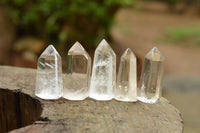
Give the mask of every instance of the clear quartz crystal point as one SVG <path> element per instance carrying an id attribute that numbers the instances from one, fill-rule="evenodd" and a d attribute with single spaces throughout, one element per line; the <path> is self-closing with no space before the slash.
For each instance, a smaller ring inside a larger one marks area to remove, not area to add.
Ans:
<path id="1" fill-rule="evenodd" d="M 107 42 L 103 39 L 96 49 L 95 51 L 93 67 L 92 72 L 91 84 L 90 86 L 89 97 L 94 99 L 102 101 L 111 100 L 114 96 L 114 92 L 113 92 L 116 86 L 116 56 L 114 52 Z"/>
<path id="2" fill-rule="evenodd" d="M 70 100 L 82 100 L 88 97 L 89 93 L 90 78 L 91 68 L 91 58 L 79 42 L 76 42 L 71 48 L 68 52 L 67 59 L 67 71 L 65 75 L 64 86 L 63 93 L 63 97 Z"/>
<path id="3" fill-rule="evenodd" d="M 62 95 L 62 64 L 61 57 L 53 46 L 54 45 L 49 45 L 45 50 L 40 56 L 38 60 L 37 70 L 36 87 L 35 91 L 35 95 L 43 99 L 57 99 L 61 97 Z"/>
<path id="4" fill-rule="evenodd" d="M 121 57 L 120 62 L 118 73 L 117 84 L 114 95 L 115 99 L 121 101 L 132 102 L 137 101 L 137 79 L 136 62 L 136 58 L 132 51 L 128 48 Z"/>
<path id="5" fill-rule="evenodd" d="M 156 103 L 161 96 L 162 88 L 162 82 L 164 70 L 164 57 L 156 47 L 154 47 L 145 57 L 140 82 L 140 86 L 138 90 L 138 100 L 139 100 L 145 103 Z"/>

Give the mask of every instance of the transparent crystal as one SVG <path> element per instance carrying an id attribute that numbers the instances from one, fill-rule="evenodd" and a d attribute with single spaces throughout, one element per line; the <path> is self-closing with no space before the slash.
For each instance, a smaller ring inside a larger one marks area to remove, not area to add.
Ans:
<path id="1" fill-rule="evenodd" d="M 68 52 L 67 59 L 67 71 L 65 75 L 64 86 L 63 93 L 63 97 L 70 100 L 82 100 L 88 97 L 89 91 L 90 80 L 91 66 L 91 58 L 79 42 L 76 42 L 71 48 Z"/>
<path id="2" fill-rule="evenodd" d="M 114 52 L 107 42 L 103 39 L 96 49 L 95 51 L 93 67 L 92 72 L 91 84 L 90 86 L 89 97 L 90 97 L 97 100 L 103 100 L 103 101 L 107 100 L 111 100 L 114 96 L 114 92 L 113 92 L 116 86 L 116 56 Z"/>
<path id="3" fill-rule="evenodd" d="M 43 99 L 57 99 L 61 97 L 62 95 L 62 64 L 61 57 L 53 46 L 54 45 L 49 45 L 45 50 L 40 56 L 38 60 L 37 70 L 36 87 L 35 91 L 35 95 Z"/>
<path id="4" fill-rule="evenodd" d="M 137 101 L 137 79 L 136 62 L 136 58 L 132 51 L 128 48 L 121 57 L 120 62 L 118 73 L 117 84 L 115 91 L 114 96 L 116 100 L 123 101 L 132 102 Z"/>
<path id="5" fill-rule="evenodd" d="M 164 57 L 156 47 L 154 47 L 145 57 L 140 82 L 140 87 L 138 90 L 138 100 L 139 100 L 146 103 L 156 103 L 161 96 L 162 88 L 162 82 L 164 70 Z"/>

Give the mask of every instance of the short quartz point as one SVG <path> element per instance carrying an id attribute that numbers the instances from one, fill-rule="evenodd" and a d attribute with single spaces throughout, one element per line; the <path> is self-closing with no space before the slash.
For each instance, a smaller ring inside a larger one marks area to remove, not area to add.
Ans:
<path id="1" fill-rule="evenodd" d="M 67 59 L 67 71 L 65 75 L 63 91 L 63 97 L 69 100 L 82 100 L 88 97 L 89 93 L 90 78 L 91 68 L 91 58 L 79 42 L 76 42 L 71 48 L 68 52 Z"/>
<path id="2" fill-rule="evenodd" d="M 96 49 L 95 51 L 93 67 L 92 72 L 91 82 L 89 94 L 89 97 L 97 100 L 102 101 L 111 100 L 114 96 L 114 92 L 113 92 L 116 86 L 116 56 L 114 52 L 107 42 L 103 39 Z"/>
<path id="3" fill-rule="evenodd" d="M 162 82 L 164 70 L 164 57 L 156 47 L 154 47 L 145 57 L 141 76 L 140 81 L 140 86 L 138 90 L 138 100 L 139 100 L 145 103 L 156 103 L 159 99 L 161 97 L 162 87 Z"/>
<path id="4" fill-rule="evenodd" d="M 114 96 L 115 99 L 120 101 L 133 102 L 137 101 L 137 79 L 136 62 L 136 58 L 132 51 L 128 48 L 121 57 L 120 62 L 118 73 L 117 84 L 115 91 Z"/>
<path id="5" fill-rule="evenodd" d="M 62 64 L 61 57 L 53 46 L 54 45 L 49 45 L 45 50 L 40 56 L 38 60 L 37 70 L 36 85 L 35 91 L 35 95 L 43 99 L 57 99 L 61 97 L 62 95 L 62 85 L 63 87 L 62 78 Z"/>

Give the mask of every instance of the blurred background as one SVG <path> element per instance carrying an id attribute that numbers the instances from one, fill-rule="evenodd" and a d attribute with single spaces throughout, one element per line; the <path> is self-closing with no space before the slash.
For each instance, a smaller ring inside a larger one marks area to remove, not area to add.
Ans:
<path id="1" fill-rule="evenodd" d="M 89 0 L 87 1 L 81 0 L 2 0 L 0 2 L 0 65 L 8 65 L 15 66 L 36 68 L 37 64 L 37 59 L 43 50 L 50 44 L 54 45 L 63 58 L 63 67 L 65 71 L 67 50 L 72 46 L 75 41 L 79 41 L 85 48 L 92 57 L 96 46 L 104 37 L 111 45 L 117 55 L 117 61 L 118 63 L 121 55 L 127 47 L 132 49 L 138 59 L 138 75 L 140 75 L 143 60 L 146 53 L 156 45 L 166 58 L 163 95 L 175 106 L 180 110 L 184 121 L 184 133 L 200 133 L 200 0 L 95 0 L 97 1 Z"/>

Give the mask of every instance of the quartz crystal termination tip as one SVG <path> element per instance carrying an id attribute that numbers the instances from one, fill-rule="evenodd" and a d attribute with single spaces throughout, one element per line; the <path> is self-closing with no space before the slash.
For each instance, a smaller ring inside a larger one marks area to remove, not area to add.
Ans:
<path id="1" fill-rule="evenodd" d="M 90 81 L 91 65 L 91 58 L 89 55 L 79 42 L 76 42 L 70 49 L 68 52 L 67 59 L 67 71 L 65 75 L 64 85 L 63 92 L 63 97 L 70 100 L 82 100 L 88 97 Z"/>
<path id="2" fill-rule="evenodd" d="M 114 52 L 105 39 L 103 39 L 96 49 L 95 51 L 93 67 L 92 72 L 91 82 L 89 94 L 89 97 L 97 100 L 102 101 L 111 100 L 114 96 L 114 92 L 113 92 L 116 86 L 116 56 Z"/>
<path id="3" fill-rule="evenodd" d="M 152 104 L 157 102 L 161 96 L 162 88 L 162 83 L 164 71 L 164 57 L 156 47 L 155 47 L 145 56 L 145 60 L 144 60 L 142 72 L 140 80 L 140 86 L 138 90 L 138 100 L 139 100 L 145 103 L 150 103 Z"/>
<path id="4" fill-rule="evenodd" d="M 35 95 L 43 99 L 57 99 L 61 97 L 62 95 L 62 64 L 61 57 L 53 46 L 54 45 L 49 45 L 40 56 L 38 60 L 37 70 L 36 85 L 35 91 Z"/>
<path id="5" fill-rule="evenodd" d="M 133 102 L 137 101 L 137 78 L 136 61 L 136 57 L 130 49 L 128 47 L 121 57 L 120 62 L 118 73 L 117 84 L 116 88 L 114 92 L 115 92 L 115 96 L 114 96 L 116 100 L 129 102 Z"/>

